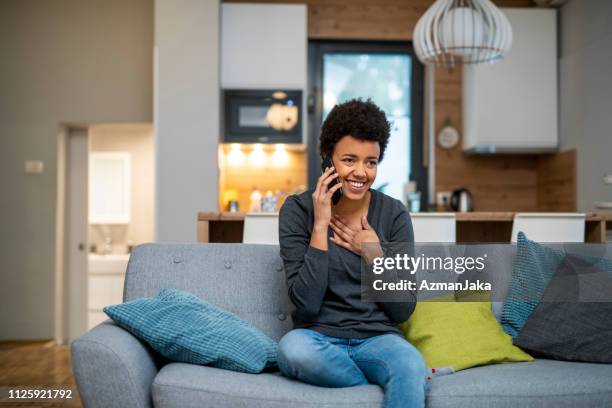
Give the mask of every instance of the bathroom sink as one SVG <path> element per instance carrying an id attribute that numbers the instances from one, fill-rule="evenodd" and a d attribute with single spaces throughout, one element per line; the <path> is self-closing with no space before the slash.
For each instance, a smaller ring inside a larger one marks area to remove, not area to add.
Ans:
<path id="1" fill-rule="evenodd" d="M 125 274 L 130 254 L 110 254 L 106 255 L 94 254 L 89 254 L 88 259 L 88 273 L 115 274 Z"/>

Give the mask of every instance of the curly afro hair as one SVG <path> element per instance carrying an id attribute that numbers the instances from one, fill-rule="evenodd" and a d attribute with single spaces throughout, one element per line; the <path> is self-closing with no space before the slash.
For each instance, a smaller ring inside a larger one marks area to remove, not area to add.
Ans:
<path id="1" fill-rule="evenodd" d="M 322 125 L 319 146 L 322 160 L 327 154 L 331 155 L 337 142 L 343 137 L 349 135 L 360 140 L 375 141 L 379 143 L 380 149 L 380 154 L 379 161 L 382 160 L 390 135 L 390 124 L 387 120 L 385 113 L 375 104 L 369 98 L 365 101 L 359 98 L 336 105 L 331 111 Z"/>

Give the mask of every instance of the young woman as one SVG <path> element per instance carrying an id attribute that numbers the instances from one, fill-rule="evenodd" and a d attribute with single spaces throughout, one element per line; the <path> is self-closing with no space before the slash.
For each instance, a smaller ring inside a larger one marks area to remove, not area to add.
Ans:
<path id="1" fill-rule="evenodd" d="M 279 230 L 281 256 L 284 262 L 290 297 L 296 308 L 293 316 L 294 328 L 281 339 L 279 346 L 278 365 L 284 375 L 315 385 L 329 387 L 348 387 L 372 383 L 380 385 L 384 391 L 384 407 L 423 407 L 425 402 L 426 367 L 420 352 L 404 339 L 396 326 L 408 319 L 415 307 L 415 296 L 408 291 L 401 302 L 366 302 L 361 299 L 361 262 L 364 257 L 367 264 L 383 253 L 379 242 L 413 242 L 413 232 L 409 213 L 401 202 L 370 188 L 376 177 L 378 163 L 382 160 L 390 134 L 389 124 L 384 113 L 374 103 L 357 99 L 335 106 L 323 124 L 320 139 L 321 158 L 332 156 L 333 167 L 325 169 L 314 190 L 288 197 L 280 211 Z M 342 188 L 342 197 L 336 205 L 332 205 L 332 194 Z M 329 187 L 337 177 L 341 183 Z"/>

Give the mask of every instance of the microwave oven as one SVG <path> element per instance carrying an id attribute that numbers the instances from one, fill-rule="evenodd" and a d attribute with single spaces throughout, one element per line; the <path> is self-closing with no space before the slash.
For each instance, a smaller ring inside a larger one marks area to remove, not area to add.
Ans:
<path id="1" fill-rule="evenodd" d="M 302 107 L 302 90 L 241 90 L 223 90 L 222 103 L 224 111 L 224 118 L 222 122 L 223 130 L 223 142 L 228 143 L 302 143 L 303 116 Z"/>

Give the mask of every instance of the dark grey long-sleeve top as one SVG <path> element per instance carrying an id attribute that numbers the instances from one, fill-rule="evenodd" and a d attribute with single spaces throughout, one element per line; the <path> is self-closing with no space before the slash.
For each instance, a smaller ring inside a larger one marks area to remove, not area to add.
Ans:
<path id="1" fill-rule="evenodd" d="M 415 307 L 415 294 L 406 290 L 399 302 L 368 302 L 361 299 L 361 256 L 328 241 L 328 250 L 324 251 L 310 246 L 311 235 L 314 222 L 314 210 L 311 190 L 301 194 L 289 196 L 280 210 L 279 223 L 280 251 L 286 273 L 289 296 L 296 308 L 293 314 L 294 328 L 308 328 L 330 336 L 345 338 L 364 338 L 387 333 L 401 333 L 396 326 L 409 318 Z M 413 242 L 413 230 L 409 214 L 406 208 L 400 201 L 371 189 L 371 197 L 367 218 L 370 225 L 376 232 L 381 242 Z M 331 226 L 328 231 L 328 237 L 333 236 Z"/>

